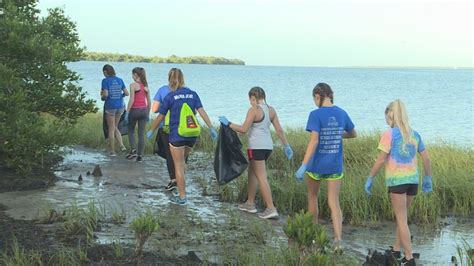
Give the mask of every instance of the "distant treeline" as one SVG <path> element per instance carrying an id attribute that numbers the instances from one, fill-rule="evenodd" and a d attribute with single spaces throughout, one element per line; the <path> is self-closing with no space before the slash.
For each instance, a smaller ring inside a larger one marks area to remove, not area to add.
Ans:
<path id="1" fill-rule="evenodd" d="M 126 54 L 107 53 L 95 52 L 84 52 L 81 59 L 87 61 L 100 61 L 123 62 L 136 62 L 159 63 L 164 63 L 187 64 L 209 64 L 232 65 L 245 65 L 245 62 L 239 59 L 229 59 L 221 57 L 203 56 L 179 57 L 175 55 L 172 55 L 168 57 L 160 57 L 156 56 L 150 57 L 134 55 Z"/>

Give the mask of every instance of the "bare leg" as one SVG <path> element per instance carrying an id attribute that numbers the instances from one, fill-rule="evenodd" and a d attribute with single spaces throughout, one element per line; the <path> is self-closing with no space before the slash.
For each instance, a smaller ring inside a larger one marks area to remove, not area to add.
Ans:
<path id="1" fill-rule="evenodd" d="M 250 163 L 250 165 L 248 169 L 248 183 L 247 190 L 248 194 L 247 201 L 248 204 L 254 204 L 255 202 L 256 194 L 258 185 L 258 181 L 256 177 L 254 169 L 252 165 L 254 164 Z"/>
<path id="2" fill-rule="evenodd" d="M 400 240 L 401 247 L 403 247 L 406 259 L 410 260 L 413 258 L 412 253 L 411 240 L 409 228 L 407 222 L 407 204 L 408 202 L 406 194 L 402 194 L 390 193 L 390 197 L 396 218 L 397 229 Z"/>
<path id="3" fill-rule="evenodd" d="M 115 116 L 110 114 L 106 113 L 106 117 L 108 129 L 108 140 L 109 152 L 115 153 L 115 136 L 114 138 L 115 132 L 115 127 L 116 129 L 115 122 Z"/>
<path id="4" fill-rule="evenodd" d="M 265 161 L 263 160 L 251 160 L 252 167 L 259 184 L 261 193 L 265 203 L 267 209 L 268 208 L 275 208 L 273 201 L 270 187 L 268 181 L 266 172 L 266 168 Z"/>
<path id="5" fill-rule="evenodd" d="M 121 133 L 118 128 L 119 123 L 121 118 L 121 114 L 119 115 L 115 115 L 115 128 L 113 132 L 115 132 L 115 138 L 117 139 L 118 143 L 120 146 L 120 148 L 122 148 L 124 147 L 122 138 Z"/>
<path id="6" fill-rule="evenodd" d="M 318 214 L 319 216 L 318 209 L 318 199 L 320 187 L 320 181 L 317 181 L 310 177 L 309 178 L 306 174 L 306 181 L 308 190 L 307 194 L 308 204 L 308 211 L 313 214 L 313 223 L 317 224 L 318 222 Z"/>
<path id="7" fill-rule="evenodd" d="M 185 148 L 183 147 L 173 147 L 170 143 L 170 149 L 174 163 L 175 169 L 176 180 L 180 198 L 184 198 L 186 197 L 185 186 L 184 171 L 185 165 L 184 158 Z"/>
<path id="8" fill-rule="evenodd" d="M 185 198 L 186 196 L 185 185 L 185 159 L 189 154 L 191 150 L 191 149 L 184 147 L 174 147 L 170 144 L 170 149 L 174 163 L 175 169 L 176 180 L 179 193 L 181 199 Z"/>
<path id="9" fill-rule="evenodd" d="M 398 225 L 396 228 L 396 239 L 394 244 L 393 245 L 393 250 L 396 251 L 400 251 L 401 249 L 401 240 L 398 228 Z M 409 210 L 409 209 L 414 198 L 414 196 L 408 196 L 407 194 L 407 214 Z"/>
<path id="10" fill-rule="evenodd" d="M 339 196 L 341 185 L 341 179 L 337 180 L 332 180 L 328 181 L 328 204 L 330 208 L 331 212 L 331 216 L 334 233 L 334 240 L 339 242 L 342 238 L 342 213 L 339 202 Z"/>

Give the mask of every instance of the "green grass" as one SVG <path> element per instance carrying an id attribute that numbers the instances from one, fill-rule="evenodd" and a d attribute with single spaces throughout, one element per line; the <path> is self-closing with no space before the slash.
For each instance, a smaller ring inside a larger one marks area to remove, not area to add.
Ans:
<path id="1" fill-rule="evenodd" d="M 460 265 L 474 266 L 474 250 L 465 239 L 463 239 L 461 244 L 456 244 L 457 249 L 457 253 L 459 260 Z"/>
<path id="2" fill-rule="evenodd" d="M 142 255 L 143 249 L 145 244 L 152 234 L 159 230 L 159 219 L 153 214 L 148 210 L 132 221 L 130 225 L 130 228 L 134 233 L 136 240 L 136 256 L 139 257 Z"/>
<path id="3" fill-rule="evenodd" d="M 472 214 L 474 207 L 474 152 L 472 148 L 465 148 L 442 143 L 427 146 L 432 165 L 434 193 L 429 194 L 419 193 L 410 211 L 410 216 L 416 223 L 434 223 L 438 218 L 446 215 L 465 216 Z M 368 197 L 364 191 L 364 183 L 377 155 L 378 133 L 371 133 L 348 140 L 344 140 L 344 151 L 345 175 L 340 196 L 340 202 L 345 220 L 352 224 L 363 224 L 367 222 L 389 219 L 393 219 L 393 213 L 387 191 L 384 182 L 382 169 L 374 183 L 372 196 Z M 291 161 L 287 160 L 279 143 L 274 137 L 276 145 L 267 165 L 269 179 L 272 190 L 274 202 L 281 213 L 293 214 L 307 207 L 306 196 L 306 185 L 295 181 L 294 174 L 300 165 L 309 139 L 309 134 L 302 129 L 286 129 L 287 138 L 294 151 L 294 157 Z M 105 148 L 106 144 L 102 132 L 102 114 L 89 114 L 80 119 L 72 133 L 74 139 L 81 145 L 92 148 Z M 229 184 L 218 189 L 222 201 L 245 201 L 247 176 L 243 175 Z M 213 158 L 215 145 L 210 139 L 209 133 L 205 128 L 194 150 L 203 151 L 205 156 Z M 320 212 L 322 216 L 329 217 L 326 189 L 324 183 L 320 195 Z M 146 141 L 145 153 L 152 153 L 153 141 Z M 245 147 L 247 138 L 241 137 Z M 204 189 L 208 189 L 204 182 L 200 182 Z M 128 144 L 128 139 L 124 135 L 124 143 Z M 213 160 L 211 159 L 209 168 L 212 169 Z M 258 204 L 263 204 L 260 196 Z M 422 170 L 421 159 L 419 161 Z"/>
<path id="4" fill-rule="evenodd" d="M 102 208 L 99 202 L 99 208 L 97 207 L 97 203 L 94 201 L 90 201 L 86 209 L 79 208 L 75 202 L 71 203 L 71 206 L 66 210 L 65 215 L 65 220 L 63 225 L 63 229 L 66 235 L 70 237 L 75 236 L 84 236 L 88 246 L 91 246 L 95 244 L 94 236 L 94 232 L 99 229 L 99 222 L 105 220 L 105 212 L 103 206 Z"/>
<path id="5" fill-rule="evenodd" d="M 37 266 L 43 265 L 42 258 L 41 254 L 36 251 L 26 251 L 19 246 L 18 242 L 14 236 L 11 246 L 11 254 L 4 253 L 0 253 L 0 265 L 13 266 L 22 266 L 39 265 Z"/>

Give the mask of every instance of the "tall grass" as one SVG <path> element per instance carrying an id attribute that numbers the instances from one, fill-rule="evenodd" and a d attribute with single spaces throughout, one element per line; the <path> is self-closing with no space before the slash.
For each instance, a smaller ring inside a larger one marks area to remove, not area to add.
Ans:
<path id="1" fill-rule="evenodd" d="M 474 150 L 470 147 L 465 148 L 446 144 L 427 145 L 432 164 L 434 192 L 429 194 L 419 193 L 410 211 L 410 217 L 419 223 L 433 223 L 440 217 L 446 215 L 468 216 L 474 211 L 474 204 Z M 345 174 L 340 196 L 340 202 L 344 217 L 347 222 L 354 224 L 362 224 L 368 221 L 374 221 L 394 218 L 387 190 L 384 183 L 383 170 L 379 174 L 374 183 L 372 196 L 368 197 L 364 191 L 364 183 L 378 153 L 377 146 L 380 134 L 376 133 L 358 136 L 356 139 L 344 140 L 344 154 Z M 294 174 L 300 165 L 309 139 L 309 134 L 302 129 L 286 129 L 287 138 L 294 151 L 294 157 L 291 161 L 287 160 L 278 140 L 267 164 L 269 179 L 272 190 L 274 202 L 280 212 L 292 214 L 307 208 L 306 195 L 306 184 L 295 181 Z M 90 114 L 80 119 L 72 133 L 78 144 L 93 148 L 105 147 L 102 131 L 102 114 Z M 222 199 L 228 201 L 244 201 L 246 196 L 246 181 L 247 177 L 244 175 L 220 189 Z M 213 156 L 215 145 L 210 139 L 208 132 L 205 127 L 195 149 L 203 151 L 205 155 Z M 322 216 L 329 217 L 325 185 L 323 184 L 320 196 L 320 212 Z M 152 153 L 153 141 L 149 139 L 146 143 L 145 153 Z M 246 148 L 246 137 L 241 138 Z M 421 174 L 423 168 L 419 158 Z M 260 196 L 259 203 L 264 204 Z M 124 143 L 128 142 L 125 136 Z M 214 163 L 210 159 L 209 164 Z"/>
<path id="2" fill-rule="evenodd" d="M 11 254 L 7 254 L 6 252 L 0 253 L 0 265 L 13 266 L 31 266 L 36 265 L 40 266 L 44 264 L 42 260 L 42 256 L 39 252 L 35 251 L 26 251 L 22 248 L 20 246 L 15 236 L 11 245 Z"/>

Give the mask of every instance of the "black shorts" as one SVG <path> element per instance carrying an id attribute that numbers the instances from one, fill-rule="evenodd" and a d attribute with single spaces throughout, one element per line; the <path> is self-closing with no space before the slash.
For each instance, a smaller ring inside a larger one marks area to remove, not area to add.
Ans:
<path id="1" fill-rule="evenodd" d="M 266 161 L 269 157 L 272 151 L 273 150 L 263 149 L 248 149 L 247 152 L 249 160 L 264 160 Z"/>
<path id="2" fill-rule="evenodd" d="M 392 186 L 388 187 L 389 194 L 390 193 L 401 194 L 406 194 L 412 196 L 416 195 L 417 193 L 418 188 L 418 184 L 402 184 L 404 185 Z"/>
<path id="3" fill-rule="evenodd" d="M 170 145 L 173 147 L 177 148 L 182 147 L 186 147 L 192 149 L 196 142 L 196 140 L 185 140 L 187 141 L 182 141 L 170 142 Z"/>

